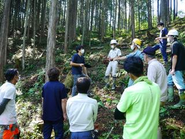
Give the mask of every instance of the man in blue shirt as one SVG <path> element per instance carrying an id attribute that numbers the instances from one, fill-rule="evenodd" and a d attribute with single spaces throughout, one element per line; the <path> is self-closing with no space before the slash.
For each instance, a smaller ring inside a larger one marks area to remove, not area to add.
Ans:
<path id="1" fill-rule="evenodd" d="M 54 128 L 55 134 L 55 138 L 58 139 L 63 139 L 63 121 L 66 121 L 67 118 L 66 109 L 67 95 L 66 90 L 64 85 L 58 81 L 59 75 L 60 73 L 58 68 L 50 68 L 47 74 L 49 78 L 49 82 L 45 83 L 45 84 L 42 89 L 43 105 L 43 114 L 44 126 L 43 133 L 44 139 L 52 138 L 51 137 L 51 133 L 53 128 Z"/>
<path id="2" fill-rule="evenodd" d="M 87 70 L 85 66 L 85 60 L 83 56 L 83 55 L 85 51 L 83 48 L 83 46 L 78 46 L 77 45 L 76 50 L 77 53 L 73 55 L 70 65 L 72 66 L 73 83 L 72 93 L 72 97 L 73 96 L 77 95 L 77 90 L 76 83 L 78 78 L 81 77 L 89 77 L 87 73 Z"/>
<path id="3" fill-rule="evenodd" d="M 160 48 L 163 58 L 163 59 L 166 65 L 168 61 L 168 59 L 166 51 L 167 39 L 166 34 L 167 36 L 168 32 L 167 28 L 164 27 L 164 23 L 159 22 L 157 26 L 160 31 L 160 36 L 155 39 L 156 40 L 160 43 L 156 45 L 152 48 L 154 48 L 156 50 Z"/>

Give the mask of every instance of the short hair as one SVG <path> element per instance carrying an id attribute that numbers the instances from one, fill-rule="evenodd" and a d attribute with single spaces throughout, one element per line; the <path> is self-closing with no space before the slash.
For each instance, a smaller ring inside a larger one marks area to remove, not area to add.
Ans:
<path id="1" fill-rule="evenodd" d="M 13 81 L 11 80 L 15 77 L 14 76 L 18 75 L 18 70 L 16 69 L 8 69 L 5 74 L 5 77 L 8 82 Z"/>
<path id="2" fill-rule="evenodd" d="M 136 57 L 132 56 L 133 57 L 129 57 L 125 60 L 124 64 L 124 68 L 127 72 L 132 74 L 138 77 L 142 75 L 143 75 L 143 62 L 140 57 Z"/>
<path id="3" fill-rule="evenodd" d="M 50 69 L 49 69 L 47 73 L 48 77 L 49 77 L 49 81 L 58 81 L 59 80 L 59 76 L 60 72 L 58 68 L 54 67 Z"/>
<path id="4" fill-rule="evenodd" d="M 78 45 L 77 47 L 76 45 L 76 52 L 79 53 L 77 52 L 83 48 L 83 46 L 82 45 Z"/>
<path id="5" fill-rule="evenodd" d="M 90 79 L 86 77 L 81 77 L 77 79 L 77 83 L 76 84 L 78 92 L 83 93 L 87 93 L 88 89 L 89 91 L 90 83 Z"/>
<path id="6" fill-rule="evenodd" d="M 164 26 L 164 23 L 160 22 L 156 25 L 159 26 Z"/>

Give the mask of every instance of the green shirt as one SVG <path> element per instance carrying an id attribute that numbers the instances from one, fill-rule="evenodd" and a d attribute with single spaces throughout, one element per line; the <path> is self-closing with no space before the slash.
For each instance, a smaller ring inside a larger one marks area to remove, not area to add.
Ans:
<path id="1" fill-rule="evenodd" d="M 124 130 L 123 137 L 125 139 L 157 139 L 157 132 L 159 120 L 159 116 L 160 98 L 160 89 L 158 85 L 157 84 L 150 81 L 148 79 L 146 76 L 142 76 L 136 80 L 135 81 L 133 86 L 129 87 L 124 91 L 118 104 L 117 107 L 118 110 L 124 113 L 126 113 L 126 122 L 124 126 Z"/>

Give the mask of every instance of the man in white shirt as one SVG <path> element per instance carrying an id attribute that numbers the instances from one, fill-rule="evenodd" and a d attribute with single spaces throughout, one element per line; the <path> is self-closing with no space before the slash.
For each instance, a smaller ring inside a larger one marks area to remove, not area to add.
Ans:
<path id="1" fill-rule="evenodd" d="M 167 98 L 167 78 L 166 71 L 163 65 L 156 59 L 155 58 L 155 49 L 149 46 L 147 47 L 143 50 L 144 56 L 144 61 L 148 63 L 148 68 L 147 73 L 148 79 L 158 84 L 161 90 L 161 95 L 160 99 L 162 105 L 163 104 L 166 102 Z"/>
<path id="2" fill-rule="evenodd" d="M 6 81 L 0 88 L 0 138 L 3 139 L 9 139 L 13 137 L 14 138 L 18 138 L 19 134 L 19 129 L 17 123 L 16 112 L 15 105 L 16 91 L 15 84 L 18 82 L 19 78 L 19 74 L 17 70 L 15 69 L 10 69 L 6 71 L 5 75 Z"/>
<path id="3" fill-rule="evenodd" d="M 111 72 L 112 70 L 112 75 L 113 81 L 112 90 L 116 89 L 115 88 L 116 75 L 118 63 L 119 62 L 112 60 L 121 56 L 121 50 L 117 48 L 116 49 L 117 41 L 115 40 L 111 40 L 110 44 L 111 46 L 111 50 L 110 50 L 108 55 L 107 58 L 109 61 L 109 63 L 106 70 L 105 75 L 105 81 L 106 83 L 105 88 L 106 90 L 109 86 L 109 75 Z"/>
<path id="4" fill-rule="evenodd" d="M 73 97 L 68 99 L 67 104 L 67 115 L 69 120 L 71 135 L 71 139 L 93 139 L 92 136 L 92 132 L 94 129 L 94 122 L 96 121 L 98 109 L 98 105 L 96 100 L 88 97 L 87 94 L 88 91 L 90 86 L 90 82 L 89 78 L 85 77 L 81 77 L 77 79 L 77 84 L 76 84 L 78 92 L 80 92 L 75 96 Z"/>

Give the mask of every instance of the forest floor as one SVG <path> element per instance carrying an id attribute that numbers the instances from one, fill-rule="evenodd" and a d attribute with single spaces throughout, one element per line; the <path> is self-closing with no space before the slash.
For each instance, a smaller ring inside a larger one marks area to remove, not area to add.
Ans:
<path id="1" fill-rule="evenodd" d="M 14 45 L 13 49 L 8 49 L 8 61 L 9 63 L 7 68 L 13 66 L 17 67 L 20 71 L 21 76 L 21 80 L 17 85 L 18 90 L 17 99 L 17 106 L 18 122 L 20 126 L 21 130 L 21 139 L 43 139 L 42 134 L 43 122 L 41 118 L 42 113 L 41 100 L 42 100 L 41 93 L 41 89 L 44 83 L 44 78 L 45 74 L 44 70 L 45 64 L 45 53 L 46 43 L 41 46 L 38 45 L 36 53 L 34 56 L 32 55 L 33 51 L 32 47 L 27 46 L 26 57 L 26 68 L 23 72 L 20 69 L 20 61 L 15 59 L 20 59 L 21 57 L 20 44 L 23 42 L 18 38 L 13 40 L 9 38 L 9 42 L 13 41 Z M 91 65 L 92 67 L 88 69 L 89 76 L 91 77 L 92 81 L 91 91 L 94 98 L 98 101 L 99 107 L 97 120 L 95 126 L 98 131 L 99 139 L 122 139 L 124 120 L 120 121 L 114 120 L 113 113 L 124 89 L 127 85 L 128 77 L 123 69 L 122 62 L 119 64 L 118 77 L 116 83 L 116 87 L 117 87 L 115 91 L 109 90 L 104 90 L 103 88 L 105 84 L 104 81 L 104 75 L 106 68 L 106 64 L 104 64 L 104 59 L 107 55 L 110 49 L 109 42 L 111 38 L 109 38 L 102 44 L 95 43 L 90 47 L 86 46 L 85 50 L 86 50 L 85 58 L 87 63 Z M 160 110 L 160 124 L 162 132 L 163 139 L 185 139 L 185 109 L 173 110 L 168 107 L 178 102 L 179 98 L 175 87 L 175 98 L 174 102 L 166 103 Z M 64 82 L 66 76 L 70 71 L 71 68 L 69 64 L 71 57 L 75 52 L 73 49 L 70 49 L 68 54 L 63 54 L 63 51 L 61 47 L 62 43 L 61 40 L 57 40 L 57 43 L 55 55 L 56 56 L 55 60 L 57 67 L 59 67 L 62 73 L 61 77 L 61 81 Z M 157 35 L 155 35 L 159 32 L 156 28 L 149 31 L 145 30 L 136 33 L 136 37 L 142 39 L 144 43 L 143 44 L 144 47 L 155 44 L 154 40 Z M 181 34 L 180 39 L 185 45 L 185 19 L 181 20 L 177 20 L 174 24 L 171 24 L 169 28 L 175 27 L 180 30 Z M 119 47 L 122 51 L 123 55 L 130 53 L 129 45 L 131 44 L 131 38 L 126 37 L 122 40 L 126 45 L 128 47 Z M 69 126 L 67 122 L 64 124 L 65 134 L 66 139 L 69 139 Z M 163 63 L 163 61 L 160 52 L 157 52 L 157 59 Z"/>

